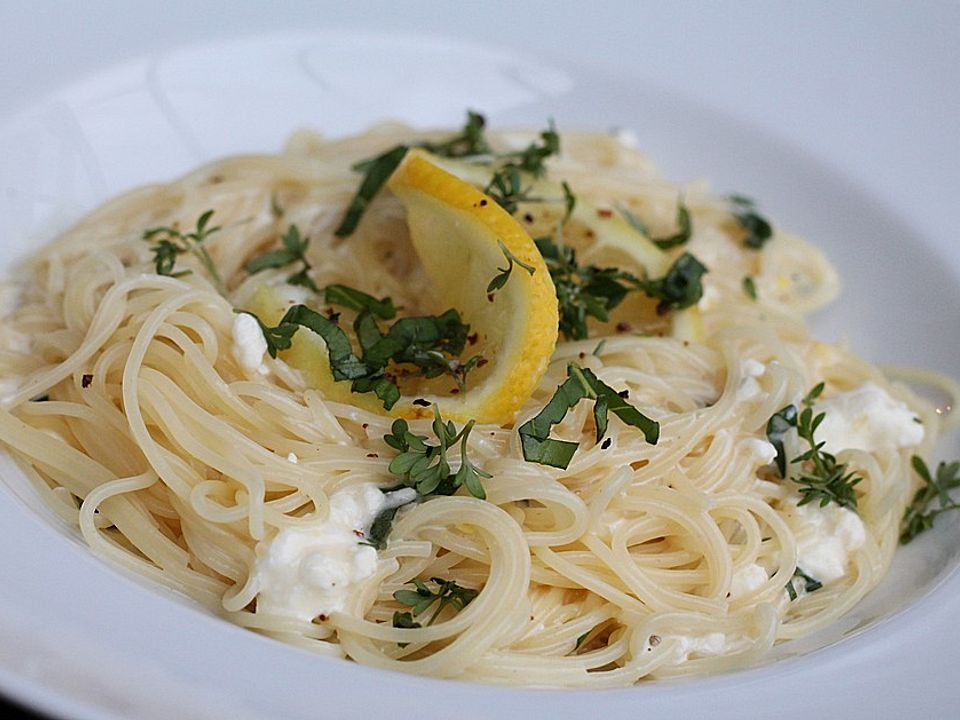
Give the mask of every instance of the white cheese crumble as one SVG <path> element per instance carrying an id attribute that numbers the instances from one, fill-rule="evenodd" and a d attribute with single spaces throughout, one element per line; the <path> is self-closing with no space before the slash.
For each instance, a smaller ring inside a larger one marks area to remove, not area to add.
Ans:
<path id="1" fill-rule="evenodd" d="M 287 461 L 293 464 L 298 464 L 299 460 L 298 456 L 295 453 L 291 452 L 287 455 Z"/>
<path id="2" fill-rule="evenodd" d="M 733 574 L 732 580 L 729 593 L 732 600 L 734 599 L 745 596 L 763 585 L 769 578 L 766 570 L 761 566 L 755 563 L 750 563 Z"/>
<path id="3" fill-rule="evenodd" d="M 845 508 L 832 504 L 822 507 L 817 502 L 791 508 L 788 520 L 797 536 L 798 552 L 797 564 L 802 571 L 811 577 L 825 583 L 841 578 L 846 574 L 852 553 L 862 547 L 866 539 L 865 525 L 857 514 Z"/>
<path id="4" fill-rule="evenodd" d="M 815 413 L 825 412 L 825 418 L 816 432 L 816 439 L 825 443 L 824 451 L 834 454 L 845 449 L 856 449 L 872 452 L 884 449 L 917 446 L 924 438 L 924 428 L 917 420 L 916 416 L 903 402 L 896 400 L 875 383 L 868 382 L 856 389 L 818 401 L 814 409 Z"/>
<path id="5" fill-rule="evenodd" d="M 267 351 L 267 344 L 262 331 L 256 318 L 246 313 L 238 313 L 234 318 L 232 329 L 233 346 L 232 351 L 236 360 L 247 374 L 266 374 L 270 371 L 263 362 L 264 355 Z"/>
<path id="6" fill-rule="evenodd" d="M 762 389 L 756 378 L 762 376 L 766 371 L 766 366 L 758 361 L 751 359 L 747 359 L 740 362 L 741 377 L 741 381 L 736 394 L 737 400 L 742 402 L 753 399 L 761 394 Z"/>
<path id="7" fill-rule="evenodd" d="M 749 438 L 743 441 L 743 446 L 749 451 L 753 461 L 757 466 L 771 464 L 775 459 L 777 454 L 776 449 L 772 444 L 765 440 L 758 438 Z"/>
<path id="8" fill-rule="evenodd" d="M 308 622 L 319 616 L 342 610 L 363 581 L 375 573 L 378 561 L 377 549 L 361 543 L 364 535 L 377 516 L 384 510 L 411 502 L 417 495 L 415 489 L 407 488 L 384 495 L 374 483 L 364 483 L 333 493 L 329 499 L 329 516 L 324 520 L 313 524 L 285 527 L 271 540 L 257 543 L 255 570 L 259 582 L 258 611 L 266 613 L 291 617 Z"/>

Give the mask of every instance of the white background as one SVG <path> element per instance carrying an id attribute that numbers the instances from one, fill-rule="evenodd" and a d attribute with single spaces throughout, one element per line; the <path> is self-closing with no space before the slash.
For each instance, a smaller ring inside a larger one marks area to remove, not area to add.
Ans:
<path id="1" fill-rule="evenodd" d="M 617 69 L 778 135 L 836 169 L 904 219 L 960 273 L 957 233 L 960 217 L 960 2 L 732 3 L 658 2 L 401 2 L 289 2 L 48 2 L 16 3 L 0 0 L 0 117 L 62 85 L 117 62 L 180 44 L 279 30 L 369 28 L 413 34 L 443 34 L 512 48 L 566 66 Z M 795 665 L 781 707 L 756 707 L 757 717 L 956 717 L 960 693 L 955 666 L 940 667 L 930 658 L 960 659 L 960 623 L 956 621 L 960 583 L 955 576 L 947 585 L 880 630 L 850 642 L 850 650 L 812 667 Z M 736 693 L 717 691 L 717 703 L 737 702 L 744 716 L 751 716 L 751 680 L 740 679 Z M 663 712 L 682 712 L 684 705 L 674 694 Z M 954 373 L 960 376 L 960 347 Z"/>

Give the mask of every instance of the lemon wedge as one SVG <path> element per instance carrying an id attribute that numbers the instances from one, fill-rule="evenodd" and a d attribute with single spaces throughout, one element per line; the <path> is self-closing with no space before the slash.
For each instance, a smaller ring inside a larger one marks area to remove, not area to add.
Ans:
<path id="1" fill-rule="evenodd" d="M 453 307 L 470 326 L 473 341 L 463 355 L 479 354 L 487 361 L 470 372 L 465 389 L 457 394 L 405 394 L 388 413 L 400 417 L 430 417 L 434 411 L 426 403 L 436 403 L 444 417 L 464 422 L 507 424 L 512 421 L 517 410 L 530 397 L 547 368 L 558 338 L 558 312 L 555 290 L 547 268 L 531 237 L 511 215 L 471 184 L 444 170 L 427 152 L 412 149 L 386 185 L 404 206 L 412 244 L 433 286 L 433 294 L 442 304 L 437 313 Z M 329 400 L 348 403 L 374 412 L 387 413 L 373 394 L 350 392 L 350 382 L 334 382 L 324 340 L 311 332 L 297 332 L 290 349 L 280 355 L 288 364 L 302 371 L 307 384 L 321 390 Z M 256 291 L 249 308 L 266 323 L 275 324 L 294 301 L 279 287 L 263 286 Z M 503 247 L 517 260 L 506 283 L 493 294 L 486 291 L 490 282 L 508 263 Z M 533 269 L 532 274 L 519 263 Z"/>
<path id="2" fill-rule="evenodd" d="M 412 150 L 386 185 L 405 207 L 412 242 L 437 295 L 446 306 L 456 308 L 479 338 L 471 350 L 489 360 L 487 374 L 457 397 L 426 398 L 437 403 L 445 416 L 481 422 L 510 423 L 518 409 L 530 397 L 545 372 L 556 344 L 558 331 L 557 295 L 547 268 L 531 237 L 511 215 L 473 185 L 444 170 L 427 152 Z M 534 269 L 532 274 L 516 264 L 506 284 L 494 294 L 487 294 L 487 285 L 507 262 L 501 243 L 518 261 Z M 422 407 L 401 407 L 402 414 L 426 415 Z"/>

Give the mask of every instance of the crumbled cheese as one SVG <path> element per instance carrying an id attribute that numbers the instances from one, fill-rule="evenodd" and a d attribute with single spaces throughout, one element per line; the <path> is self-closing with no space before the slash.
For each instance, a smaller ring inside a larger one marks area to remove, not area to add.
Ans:
<path id="1" fill-rule="evenodd" d="M 742 444 L 749 452 L 754 463 L 758 466 L 767 465 L 771 463 L 775 460 L 777 454 L 776 449 L 772 444 L 765 440 L 758 438 L 747 438 Z"/>
<path id="2" fill-rule="evenodd" d="M 761 566 L 755 563 L 750 563 L 733 574 L 730 590 L 730 596 L 732 600 L 747 595 L 763 585 L 769 578 L 766 570 Z"/>
<path id="3" fill-rule="evenodd" d="M 658 639 L 656 643 L 651 643 L 649 637 L 646 644 L 648 650 L 660 644 L 663 640 L 670 639 L 676 641 L 673 647 L 673 662 L 677 664 L 685 663 L 694 657 L 704 657 L 724 655 L 745 649 L 750 643 L 749 639 L 742 635 L 730 635 L 720 632 L 710 632 L 702 635 L 668 635 Z"/>
<path id="4" fill-rule="evenodd" d="M 846 574 L 852 553 L 862 547 L 866 539 L 866 531 L 863 522 L 856 513 L 834 504 L 821 507 L 815 502 L 793 507 L 788 514 L 788 521 L 797 536 L 798 550 L 798 567 L 809 576 L 824 583 L 839 579 Z"/>
<path id="5" fill-rule="evenodd" d="M 297 464 L 298 464 L 299 460 L 298 456 L 295 453 L 291 452 L 287 455 L 287 459 L 290 463 Z"/>
<path id="6" fill-rule="evenodd" d="M 317 616 L 343 610 L 347 601 L 358 589 L 359 585 L 376 571 L 378 560 L 377 550 L 369 545 L 361 544 L 364 534 L 381 511 L 411 502 L 417 495 L 415 489 L 407 488 L 384 495 L 374 483 L 364 483 L 333 493 L 329 499 L 329 515 L 323 522 L 285 527 L 271 540 L 257 543 L 255 570 L 259 580 L 258 611 L 310 621 Z"/>
<path id="7" fill-rule="evenodd" d="M 747 359 L 740 362 L 741 380 L 736 396 L 738 401 L 746 401 L 754 398 L 760 395 L 762 390 L 760 385 L 756 378 L 762 376 L 766 371 L 766 366 L 758 361 L 751 359 Z"/>
<path id="8" fill-rule="evenodd" d="M 247 374 L 266 374 L 270 371 L 263 362 L 264 355 L 267 351 L 267 344 L 262 331 L 256 318 L 246 313 L 238 313 L 234 318 L 232 329 L 233 346 L 232 351 L 235 358 Z"/>
<path id="9" fill-rule="evenodd" d="M 722 295 L 718 289 L 711 285 L 706 285 L 703 289 L 702 295 L 697 305 L 699 310 L 705 312 L 709 311 L 716 307 L 722 299 Z"/>
<path id="10" fill-rule="evenodd" d="M 916 447 L 924 438 L 924 428 L 906 404 L 893 398 L 875 383 L 869 382 L 852 391 L 843 393 L 818 401 L 815 406 L 815 413 L 825 412 L 825 418 L 816 431 L 816 439 L 825 443 L 824 451 L 834 454 L 844 449 L 857 449 L 871 452 L 889 448 Z"/>

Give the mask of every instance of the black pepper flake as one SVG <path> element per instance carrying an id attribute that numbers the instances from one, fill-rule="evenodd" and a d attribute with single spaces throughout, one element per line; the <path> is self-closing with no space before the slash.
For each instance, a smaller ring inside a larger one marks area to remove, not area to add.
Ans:
<path id="1" fill-rule="evenodd" d="M 629 398 L 629 389 L 625 389 L 619 392 L 618 393 L 619 397 L 626 399 Z"/>
<path id="2" fill-rule="evenodd" d="M 377 458 L 379 457 L 378 453 L 373 452 L 367 454 L 366 457 L 371 458 Z"/>
<path id="3" fill-rule="evenodd" d="M 81 385 L 83 389 L 89 387 L 93 380 L 93 374 L 83 374 L 81 380 Z"/>
<path id="4" fill-rule="evenodd" d="M 623 333 L 631 331 L 631 325 L 626 322 L 622 321 L 617 323 L 616 328 L 617 333 Z"/>
<path id="5" fill-rule="evenodd" d="M 488 203 L 489 202 L 485 199 L 481 199 L 480 203 L 479 203 L 481 207 L 485 207 Z"/>
<path id="6" fill-rule="evenodd" d="M 367 422 L 363 423 L 361 427 L 364 429 L 368 429 L 369 427 L 369 423 L 365 423 Z"/>
<path id="7" fill-rule="evenodd" d="M 488 302 L 493 302 L 494 300 L 494 295 L 493 293 L 489 293 L 488 292 L 487 297 Z"/>
<path id="8" fill-rule="evenodd" d="M 322 613 L 317 616 L 318 621 L 325 622 L 329 619 L 329 616 L 326 614 Z"/>
<path id="9" fill-rule="evenodd" d="M 474 345 L 478 342 L 479 338 L 479 332 L 475 332 L 467 336 L 467 340 L 470 345 Z"/>
<path id="10" fill-rule="evenodd" d="M 578 356 L 580 360 L 584 360 L 586 357 L 586 353 L 584 352 L 580 352 L 579 351 Z"/>
<path id="11" fill-rule="evenodd" d="M 524 221 L 528 223 L 533 223 L 534 221 L 534 217 L 531 213 L 527 212 L 523 217 Z"/>
<path id="12" fill-rule="evenodd" d="M 423 398 L 418 398 L 414 400 L 412 404 L 423 407 L 429 407 L 431 403 Z"/>
<path id="13" fill-rule="evenodd" d="M 601 450 L 606 450 L 610 447 L 612 443 L 612 439 L 608 437 L 603 442 L 601 446 Z"/>

